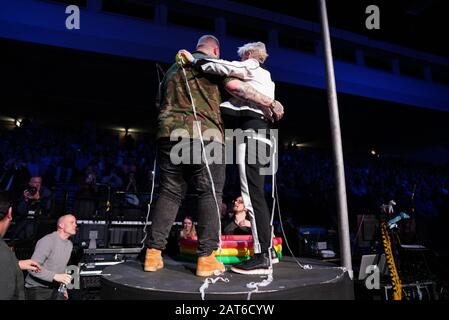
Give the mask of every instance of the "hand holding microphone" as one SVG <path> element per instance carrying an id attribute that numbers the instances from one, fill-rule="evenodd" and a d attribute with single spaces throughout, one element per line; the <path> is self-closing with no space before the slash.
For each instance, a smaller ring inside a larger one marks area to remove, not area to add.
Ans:
<path id="1" fill-rule="evenodd" d="M 67 285 L 71 283 L 72 279 L 73 278 L 69 275 L 65 273 L 61 274 L 55 274 L 55 275 L 53 279 L 57 282 Z"/>
<path id="2" fill-rule="evenodd" d="M 176 63 L 182 66 L 188 65 L 193 63 L 194 59 L 193 55 L 188 51 L 184 49 L 180 49 L 182 50 L 179 50 L 176 56 Z"/>

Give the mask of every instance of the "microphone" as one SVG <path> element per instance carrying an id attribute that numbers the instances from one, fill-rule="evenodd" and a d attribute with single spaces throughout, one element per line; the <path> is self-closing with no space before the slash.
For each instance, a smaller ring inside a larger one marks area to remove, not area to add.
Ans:
<path id="1" fill-rule="evenodd" d="M 187 62 L 185 58 L 181 53 L 177 53 L 175 59 L 176 63 L 181 66 L 183 66 L 187 64 Z"/>

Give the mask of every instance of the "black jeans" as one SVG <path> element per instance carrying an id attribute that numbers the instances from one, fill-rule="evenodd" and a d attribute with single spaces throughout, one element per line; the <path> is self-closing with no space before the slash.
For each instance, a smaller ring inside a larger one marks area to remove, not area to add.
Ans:
<path id="1" fill-rule="evenodd" d="M 25 288 L 26 300 L 57 300 L 58 290 L 55 288 L 33 287 L 31 288 Z"/>
<path id="2" fill-rule="evenodd" d="M 211 182 L 204 161 L 197 163 L 184 163 L 175 164 L 170 157 L 170 153 L 175 154 L 181 145 L 190 149 L 187 154 L 188 159 L 201 160 L 201 149 L 199 140 L 187 140 L 183 142 L 175 142 L 162 139 L 158 141 L 158 160 L 160 171 L 160 195 L 152 215 L 152 222 L 147 241 L 147 247 L 161 250 L 165 249 L 169 233 L 175 219 L 184 196 L 187 183 L 191 181 L 198 196 L 198 222 L 197 226 L 198 242 L 198 256 L 205 256 L 209 255 L 218 248 L 219 236 L 219 217 L 216 204 L 211 186 Z M 224 146 L 216 142 L 205 142 L 207 150 L 217 150 L 217 153 L 210 153 L 217 159 L 217 154 L 221 159 L 214 164 L 209 158 L 209 166 L 214 183 L 216 199 L 220 207 L 222 200 L 222 193 L 225 179 Z"/>

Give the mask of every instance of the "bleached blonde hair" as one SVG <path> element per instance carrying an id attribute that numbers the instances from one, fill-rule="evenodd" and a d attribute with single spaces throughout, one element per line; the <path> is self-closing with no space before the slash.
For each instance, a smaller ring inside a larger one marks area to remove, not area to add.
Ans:
<path id="1" fill-rule="evenodd" d="M 262 42 L 251 42 L 253 43 L 248 43 L 238 48 L 237 52 L 240 58 L 242 58 L 245 54 L 249 53 L 253 53 L 253 58 L 257 59 L 260 63 L 264 63 L 268 56 L 265 44 Z"/>

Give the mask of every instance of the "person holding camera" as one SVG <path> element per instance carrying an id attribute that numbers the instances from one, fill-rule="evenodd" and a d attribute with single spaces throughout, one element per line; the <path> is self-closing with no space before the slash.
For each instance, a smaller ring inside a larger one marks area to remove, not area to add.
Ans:
<path id="1" fill-rule="evenodd" d="M 23 192 L 23 194 L 17 203 L 16 209 L 18 216 L 16 227 L 12 235 L 13 240 L 20 239 L 27 239 L 34 235 L 36 224 L 36 217 L 49 214 L 51 207 L 51 198 L 52 194 L 50 190 L 42 185 L 42 177 L 38 176 L 34 176 L 29 180 L 28 187 Z"/>

